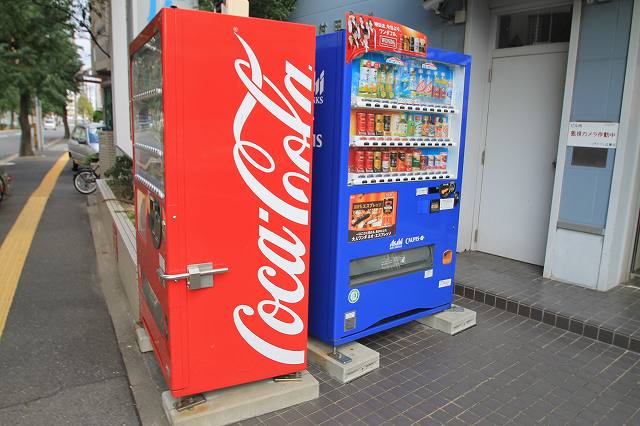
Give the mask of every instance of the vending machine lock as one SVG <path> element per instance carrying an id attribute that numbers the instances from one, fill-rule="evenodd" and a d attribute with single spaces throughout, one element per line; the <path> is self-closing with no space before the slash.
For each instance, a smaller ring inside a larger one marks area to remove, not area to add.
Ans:
<path id="1" fill-rule="evenodd" d="M 157 273 L 161 281 L 171 280 L 176 281 L 184 279 L 187 279 L 187 285 L 190 290 L 195 290 L 214 287 L 214 279 L 213 275 L 228 272 L 228 267 L 214 268 L 212 263 L 205 263 L 203 264 L 195 264 L 187 266 L 187 272 L 182 274 L 165 274 L 162 269 L 158 268 Z"/>

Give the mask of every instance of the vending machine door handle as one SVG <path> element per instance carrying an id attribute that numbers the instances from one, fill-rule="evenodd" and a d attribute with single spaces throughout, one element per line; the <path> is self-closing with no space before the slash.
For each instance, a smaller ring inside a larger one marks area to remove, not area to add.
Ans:
<path id="1" fill-rule="evenodd" d="M 214 268 L 212 263 L 206 263 L 202 264 L 197 264 L 187 265 L 187 273 L 177 274 L 165 274 L 161 268 L 156 269 L 158 276 L 162 282 L 169 280 L 177 281 L 183 279 L 187 279 L 187 285 L 190 290 L 209 288 L 213 287 L 214 283 L 214 275 L 228 272 L 228 267 Z"/>

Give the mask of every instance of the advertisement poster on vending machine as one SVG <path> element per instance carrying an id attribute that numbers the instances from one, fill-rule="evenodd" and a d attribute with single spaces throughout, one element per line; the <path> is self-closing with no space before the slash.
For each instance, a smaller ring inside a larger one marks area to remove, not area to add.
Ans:
<path id="1" fill-rule="evenodd" d="M 397 191 L 391 192 L 384 192 L 360 194 L 354 194 L 350 196 L 350 204 L 349 241 L 354 242 L 395 235 L 396 229 Z"/>
<path id="2" fill-rule="evenodd" d="M 426 57 L 427 47 L 427 36 L 412 29 L 380 18 L 367 15 L 347 13 L 345 19 L 347 27 L 347 42 L 346 63 L 350 62 L 359 55 L 372 51 L 387 51 L 421 57 Z"/>

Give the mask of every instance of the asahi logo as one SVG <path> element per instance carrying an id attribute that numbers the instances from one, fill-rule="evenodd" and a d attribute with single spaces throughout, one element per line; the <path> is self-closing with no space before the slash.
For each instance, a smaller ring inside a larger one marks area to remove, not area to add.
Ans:
<path id="1" fill-rule="evenodd" d="M 317 104 L 323 104 L 324 99 L 323 98 L 325 78 L 325 74 L 324 69 L 315 80 L 314 99 L 314 103 Z"/>
<path id="2" fill-rule="evenodd" d="M 402 238 L 398 238 L 397 240 L 392 240 L 389 245 L 389 249 L 397 249 L 402 248 L 403 244 Z"/>
<path id="3" fill-rule="evenodd" d="M 309 115 L 311 111 L 312 78 L 288 61 L 284 63 L 285 76 L 282 82 L 289 98 L 265 75 L 253 50 L 240 35 L 235 34 L 245 51 L 248 60 L 236 59 L 234 64 L 236 73 L 248 91 L 239 107 L 234 119 L 233 130 L 235 141 L 233 152 L 235 165 L 245 183 L 263 204 L 258 207 L 257 215 L 260 221 L 257 234 L 257 245 L 265 260 L 265 264 L 257 269 L 257 279 L 270 296 L 253 306 L 243 304 L 236 306 L 233 313 L 234 324 L 242 338 L 255 350 L 271 360 L 286 364 L 300 364 L 304 362 L 306 347 L 288 348 L 278 346 L 268 341 L 266 337 L 257 335 L 248 325 L 247 319 L 257 313 L 261 321 L 275 331 L 284 335 L 293 336 L 304 332 L 304 324 L 295 307 L 305 297 L 305 287 L 299 277 L 305 272 L 306 266 L 303 257 L 308 249 L 295 232 L 283 225 L 278 229 L 269 229 L 270 218 L 277 214 L 294 229 L 307 227 L 309 223 L 309 200 L 303 189 L 295 185 L 306 186 L 310 183 L 310 165 L 302 153 L 310 149 L 311 129 L 300 117 L 291 100 Z M 243 127 L 250 120 L 252 112 L 258 103 L 290 130 L 290 134 L 283 139 L 282 143 L 290 162 L 288 170 L 282 174 L 282 187 L 289 197 L 281 198 L 264 185 L 263 181 L 251 172 L 272 173 L 276 170 L 276 164 L 270 153 L 257 142 L 243 140 Z M 265 84 L 279 97 L 278 103 L 271 99 L 262 91 Z M 284 252 L 288 254 L 285 258 L 279 254 Z M 313 69 L 308 66 L 308 75 Z M 297 87 L 304 88 L 303 93 Z"/>

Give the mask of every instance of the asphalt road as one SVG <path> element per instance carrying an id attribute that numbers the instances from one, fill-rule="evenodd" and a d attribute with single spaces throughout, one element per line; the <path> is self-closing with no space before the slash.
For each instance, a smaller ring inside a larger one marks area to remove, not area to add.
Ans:
<path id="1" fill-rule="evenodd" d="M 14 154 L 18 153 L 20 142 L 21 133 L 18 129 L 17 131 L 0 132 L 0 160 Z M 62 137 L 64 133 L 64 129 L 60 127 L 56 130 L 45 130 L 45 144 L 49 143 Z"/>
<path id="2" fill-rule="evenodd" d="M 96 425 L 135 425 L 139 423 L 113 327 L 96 275 L 96 256 L 87 212 L 86 197 L 73 190 L 71 164 L 67 163 L 49 198 L 32 243 L 11 307 L 4 332 L 0 338 L 0 425 L 43 425 L 47 424 Z M 0 203 L 0 242 L 4 238 L 29 197 L 56 160 L 67 148 L 63 142 L 46 149 L 43 156 L 17 159 L 5 169 L 14 177 L 13 194 Z"/>

